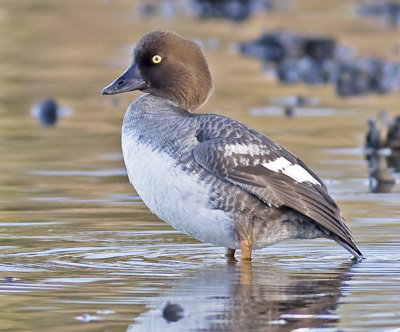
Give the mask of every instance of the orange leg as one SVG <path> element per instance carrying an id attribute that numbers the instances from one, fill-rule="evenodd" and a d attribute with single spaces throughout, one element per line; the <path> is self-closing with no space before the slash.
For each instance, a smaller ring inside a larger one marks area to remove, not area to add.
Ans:
<path id="1" fill-rule="evenodd" d="M 251 260 L 252 248 L 252 243 L 249 241 L 242 241 L 240 242 L 241 252 L 241 259 L 244 260 L 250 261 Z"/>

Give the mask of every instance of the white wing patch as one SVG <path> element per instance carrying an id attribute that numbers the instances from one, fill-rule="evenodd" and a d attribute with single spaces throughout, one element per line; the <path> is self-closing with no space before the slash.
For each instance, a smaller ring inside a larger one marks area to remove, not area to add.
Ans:
<path id="1" fill-rule="evenodd" d="M 284 157 L 280 157 L 270 162 L 264 163 L 263 162 L 262 166 L 272 171 L 277 172 L 281 172 L 295 180 L 297 182 L 304 182 L 308 181 L 314 184 L 321 185 L 317 180 L 313 177 L 302 167 L 298 164 L 294 164 L 289 161 Z"/>
<path id="2" fill-rule="evenodd" d="M 225 147 L 224 148 L 228 155 L 237 154 L 247 154 L 251 156 L 258 155 L 262 152 L 258 144 L 235 144 L 233 145 L 229 145 Z"/>

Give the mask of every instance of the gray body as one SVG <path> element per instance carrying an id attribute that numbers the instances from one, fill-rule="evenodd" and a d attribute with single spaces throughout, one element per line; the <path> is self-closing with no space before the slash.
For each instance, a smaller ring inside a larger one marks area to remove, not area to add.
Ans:
<path id="1" fill-rule="evenodd" d="M 122 147 L 129 178 L 138 193 L 150 210 L 160 218 L 179 230 L 204 242 L 233 249 L 240 248 L 240 240 L 250 239 L 255 250 L 287 239 L 300 238 L 312 238 L 326 236 L 313 221 L 309 218 L 289 208 L 279 208 L 265 204 L 257 197 L 211 173 L 197 162 L 195 158 L 196 149 L 205 142 L 204 139 L 239 139 L 244 133 L 227 130 L 227 125 L 237 125 L 240 129 L 248 127 L 228 118 L 216 115 L 192 114 L 179 108 L 170 101 L 147 94 L 139 98 L 132 103 L 125 114 L 122 131 Z M 228 155 L 224 158 L 235 158 Z"/>

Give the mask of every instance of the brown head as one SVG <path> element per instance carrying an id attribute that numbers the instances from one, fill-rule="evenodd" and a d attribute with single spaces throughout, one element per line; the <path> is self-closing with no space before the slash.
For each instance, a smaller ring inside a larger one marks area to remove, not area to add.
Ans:
<path id="1" fill-rule="evenodd" d="M 193 111 L 203 104 L 208 98 L 211 92 L 213 87 L 211 75 L 208 65 L 200 47 L 195 43 L 180 36 L 175 33 L 157 30 L 148 33 L 142 37 L 136 46 L 134 51 L 132 64 L 123 74 L 107 87 L 103 89 L 102 94 L 114 94 L 137 90 L 143 91 L 164 98 L 171 100 L 176 103 L 181 107 L 189 111 Z"/>

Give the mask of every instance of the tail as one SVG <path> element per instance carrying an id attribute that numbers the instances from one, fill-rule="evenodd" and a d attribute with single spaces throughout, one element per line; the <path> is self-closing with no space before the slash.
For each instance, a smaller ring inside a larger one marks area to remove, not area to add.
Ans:
<path id="1" fill-rule="evenodd" d="M 360 260 L 364 259 L 364 258 L 360 250 L 359 250 L 354 242 L 354 240 L 351 236 L 350 233 L 347 238 L 340 237 L 336 235 L 331 233 L 330 238 L 334 240 L 339 244 L 345 249 L 353 255 L 356 260 Z"/>

